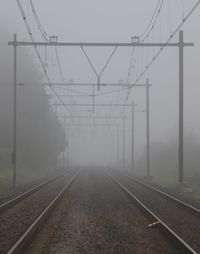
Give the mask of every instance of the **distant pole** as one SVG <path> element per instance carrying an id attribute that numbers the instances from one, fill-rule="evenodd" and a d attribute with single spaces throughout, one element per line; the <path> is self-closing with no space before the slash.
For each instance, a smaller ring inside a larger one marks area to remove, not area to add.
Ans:
<path id="1" fill-rule="evenodd" d="M 66 137 L 66 132 L 65 134 L 66 128 L 66 118 L 64 115 L 64 134 Z M 65 167 L 65 149 L 63 152 L 63 170 Z"/>
<path id="2" fill-rule="evenodd" d="M 57 170 L 57 127 L 55 124 L 55 170 Z M 55 104 L 55 112 L 57 118 L 57 101 Z"/>
<path id="3" fill-rule="evenodd" d="M 149 117 L 150 112 L 149 107 L 149 89 L 150 85 L 149 83 L 149 79 L 146 79 L 146 155 L 147 171 L 147 177 L 150 177 L 150 121 L 149 123 L 150 119 L 150 115 Z"/>
<path id="4" fill-rule="evenodd" d="M 183 128 L 184 122 L 184 52 L 183 31 L 179 31 L 179 182 L 180 184 L 183 183 L 184 177 L 184 173 L 183 156 L 183 146 L 184 132 Z"/>
<path id="5" fill-rule="evenodd" d="M 95 113 L 95 87 L 93 85 L 93 97 L 92 95 L 93 101 L 93 113 Z"/>
<path id="6" fill-rule="evenodd" d="M 16 102 L 17 78 L 17 42 L 17 34 L 14 34 L 14 46 L 13 44 L 14 50 L 14 72 L 13 95 L 13 148 L 12 155 L 13 173 L 13 187 L 17 186 L 16 185 L 16 165 L 17 155 L 16 157 L 17 149 L 17 136 L 16 138 L 17 132 L 17 107 Z"/>
<path id="7" fill-rule="evenodd" d="M 70 162 L 70 126 L 68 126 L 68 141 L 67 154 L 67 165 L 69 168 Z"/>
<path id="8" fill-rule="evenodd" d="M 119 136 L 120 130 L 119 129 L 119 125 L 117 125 L 117 167 L 120 168 L 120 154 L 119 156 L 120 152 L 120 141 Z"/>
<path id="9" fill-rule="evenodd" d="M 132 163 L 132 172 L 134 173 L 135 170 L 134 165 L 134 117 L 135 105 L 133 101 L 132 104 L 132 157 L 131 155 L 132 161 L 131 159 Z"/>
<path id="10" fill-rule="evenodd" d="M 123 144 L 122 159 L 122 166 L 124 170 L 125 167 L 125 116 L 123 119 Z"/>

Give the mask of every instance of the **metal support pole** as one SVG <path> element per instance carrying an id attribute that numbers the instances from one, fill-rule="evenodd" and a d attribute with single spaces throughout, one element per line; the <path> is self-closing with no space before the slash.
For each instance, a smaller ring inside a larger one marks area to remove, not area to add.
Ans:
<path id="1" fill-rule="evenodd" d="M 120 141 L 119 136 L 120 130 L 119 129 L 119 125 L 117 125 L 117 167 L 120 168 Z"/>
<path id="2" fill-rule="evenodd" d="M 57 170 L 57 126 L 55 126 L 55 170 Z M 55 103 L 55 112 L 57 118 L 57 103 Z"/>
<path id="3" fill-rule="evenodd" d="M 150 121 L 149 112 L 149 89 L 150 85 L 149 83 L 149 79 L 147 79 L 146 82 L 146 155 L 147 171 L 147 177 L 150 177 L 150 126 L 149 119 Z"/>
<path id="4" fill-rule="evenodd" d="M 65 167 L 65 149 L 63 152 L 63 170 Z M 66 119 L 64 115 L 64 134 L 66 138 L 65 130 L 66 128 Z"/>
<path id="5" fill-rule="evenodd" d="M 183 167 L 183 141 L 184 135 L 183 131 L 184 117 L 184 63 L 183 65 L 184 59 L 184 48 L 183 35 L 183 31 L 179 31 L 179 183 L 183 183 L 184 178 Z"/>
<path id="6" fill-rule="evenodd" d="M 99 75 L 97 78 L 97 90 L 100 91 L 101 81 L 101 77 Z"/>
<path id="7" fill-rule="evenodd" d="M 125 123 L 125 116 L 123 119 L 123 144 L 122 159 L 122 166 L 124 170 L 125 167 L 125 126 L 126 128 Z"/>
<path id="8" fill-rule="evenodd" d="M 133 101 L 132 104 L 132 157 L 131 155 L 132 161 L 131 159 L 132 163 L 132 171 L 134 174 L 135 169 L 134 168 L 134 117 L 135 105 Z"/>
<path id="9" fill-rule="evenodd" d="M 95 113 L 95 87 L 93 85 L 93 98 L 92 96 L 93 100 L 93 113 Z"/>
<path id="10" fill-rule="evenodd" d="M 17 77 L 17 41 L 17 34 L 14 34 L 14 42 L 13 46 L 14 50 L 14 81 L 13 86 L 14 84 L 13 91 L 13 148 L 12 155 L 13 173 L 13 187 L 17 186 L 16 185 L 16 165 L 17 155 L 16 157 L 17 149 L 17 136 L 16 138 L 17 130 L 17 114 L 16 101 Z"/>
<path id="11" fill-rule="evenodd" d="M 67 154 L 67 165 L 69 168 L 70 162 L 70 126 L 68 126 L 68 141 Z"/>

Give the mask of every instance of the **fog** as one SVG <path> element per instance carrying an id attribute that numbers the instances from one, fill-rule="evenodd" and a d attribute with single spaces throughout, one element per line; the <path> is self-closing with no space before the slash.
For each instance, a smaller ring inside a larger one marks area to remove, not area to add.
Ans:
<path id="1" fill-rule="evenodd" d="M 123 138 L 123 120 L 111 117 L 121 117 L 125 111 L 126 120 L 125 143 L 125 165 L 126 169 L 131 169 L 131 107 L 102 107 L 97 104 L 130 104 L 134 101 L 137 105 L 135 113 L 135 169 L 138 174 L 144 175 L 146 171 L 145 156 L 146 150 L 146 100 L 144 87 L 118 91 L 121 87 L 114 88 L 102 86 L 100 92 L 95 85 L 95 100 L 94 113 L 92 106 L 81 107 L 74 104 L 92 104 L 92 87 L 71 86 L 66 88 L 55 87 L 56 93 L 60 95 L 61 102 L 54 95 L 51 88 L 40 84 L 46 82 L 33 47 L 19 47 L 18 56 L 18 81 L 25 84 L 17 88 L 18 133 L 17 137 L 18 149 L 18 166 L 25 168 L 62 167 L 62 151 L 65 155 L 65 166 L 76 165 L 93 165 L 122 168 Z M 145 1 L 95 0 L 43 1 L 35 0 L 34 5 L 41 23 L 48 35 L 58 36 L 58 42 L 131 42 L 131 37 L 140 36 L 147 26 L 155 9 L 157 1 L 153 0 Z M 148 77 L 152 85 L 150 89 L 150 125 L 151 169 L 153 175 L 172 175 L 177 177 L 178 169 L 178 121 L 179 55 L 178 47 L 167 47 L 139 80 L 138 84 L 144 84 Z M 184 32 L 184 41 L 194 43 L 194 47 L 184 47 L 184 120 L 185 150 L 185 169 L 187 177 L 199 174 L 200 133 L 199 129 L 200 121 L 199 113 L 200 103 L 199 96 L 200 36 L 198 32 L 200 19 L 200 8 L 197 8 L 181 28 Z M 7 45 L 8 41 L 12 41 L 15 32 L 19 41 L 30 41 L 29 37 L 18 7 L 15 1 L 1 0 L 0 19 L 0 80 L 1 86 L 0 103 L 1 157 L 3 161 L 1 171 L 11 167 L 12 139 L 12 115 L 13 47 Z M 97 83 L 95 74 L 84 55 L 80 47 L 57 47 L 63 76 L 57 65 L 54 46 L 47 49 L 47 72 L 52 82 L 91 83 Z M 134 83 L 160 48 L 135 48 L 134 59 L 129 77 L 127 78 L 131 57 L 132 48 L 119 48 L 116 51 L 101 78 L 101 83 Z M 164 1 L 157 23 L 146 42 L 165 42 L 190 11 L 197 1 L 193 0 L 189 1 Z M 113 49 L 109 47 L 84 48 L 98 73 L 101 71 Z M 22 4 L 35 41 L 44 41 L 35 22 L 29 1 L 23 0 Z M 57 117 L 55 110 L 55 103 L 73 104 L 74 106 L 57 106 Z M 39 48 L 43 61 L 45 58 L 45 48 Z M 170 41 L 178 42 L 178 32 Z M 75 118 L 76 116 L 89 117 L 96 117 L 96 119 L 82 118 Z M 63 116 L 67 116 L 65 130 Z M 85 93 L 91 95 L 86 98 Z"/>

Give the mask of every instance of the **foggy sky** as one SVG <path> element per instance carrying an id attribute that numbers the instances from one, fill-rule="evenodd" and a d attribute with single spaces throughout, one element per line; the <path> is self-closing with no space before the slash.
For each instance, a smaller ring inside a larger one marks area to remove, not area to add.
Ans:
<path id="1" fill-rule="evenodd" d="M 99 1 L 95 0 L 61 0 L 57 1 L 53 0 L 44 1 L 36 0 L 34 2 L 41 21 L 46 31 L 51 35 L 58 35 L 59 41 L 80 42 L 130 42 L 131 36 L 138 35 L 144 30 L 152 14 L 157 2 L 156 0 L 103 0 Z M 150 90 L 151 98 L 151 142 L 165 141 L 169 139 L 174 135 L 176 138 L 178 127 L 178 49 L 170 48 L 165 50 L 141 81 L 143 84 L 147 76 L 153 85 Z M 194 47 L 185 49 L 185 131 L 194 133 L 200 139 L 199 125 L 200 121 L 199 111 L 200 103 L 199 97 L 200 91 L 199 83 L 200 49 L 200 36 L 199 32 L 200 12 L 200 7 L 196 11 L 183 27 L 184 33 L 185 41 L 195 43 Z M 95 76 L 79 48 L 61 48 L 59 51 L 66 80 L 73 78 L 77 82 L 96 82 Z M 18 38 L 22 40 L 29 40 L 24 24 L 15 1 L 7 0 L 1 0 L 0 19 L 1 27 L 9 32 L 11 40 L 14 32 L 18 32 Z M 102 82 L 117 82 L 121 79 L 125 80 L 130 62 L 131 49 L 118 49 L 110 64 L 106 70 L 102 78 Z M 145 114 L 141 113 L 136 113 L 135 119 L 136 123 L 136 136 L 137 156 L 142 152 L 145 142 Z M 111 49 L 87 49 L 87 51 L 98 70 L 100 70 L 109 54 Z M 171 25 L 173 29 L 181 20 L 181 15 L 180 0 L 171 1 Z M 130 94 L 129 103 L 133 100 L 138 104 L 140 109 L 144 109 L 145 105 L 145 91 L 142 89 L 136 89 Z M 167 9 L 164 5 L 162 36 L 163 42 L 169 35 L 169 28 L 167 16 Z M 117 101 L 117 92 L 112 95 L 98 97 L 97 103 Z M 151 48 L 148 52 L 145 48 L 140 56 L 140 62 L 153 53 Z M 195 0 L 189 1 L 184 0 L 186 14 L 196 1 Z M 52 68 L 50 72 L 52 80 L 59 82 L 58 73 Z M 130 146 L 129 142 L 130 124 L 127 120 L 127 145 Z M 74 99 L 86 103 L 87 99 Z M 124 101 L 124 95 L 122 93 L 120 102 Z M 26 1 L 22 1 L 25 9 L 27 4 Z M 178 41 L 178 33 L 173 40 Z M 110 112 L 101 112 L 102 115 L 108 114 Z M 80 151 L 84 146 L 79 143 Z M 100 147 L 106 143 L 100 141 Z M 109 91 L 103 88 L 100 92 Z M 138 50 L 135 54 L 140 54 Z M 92 92 L 89 89 L 85 91 Z M 51 51 L 49 58 L 51 59 Z M 65 112 L 61 111 L 61 115 Z"/>

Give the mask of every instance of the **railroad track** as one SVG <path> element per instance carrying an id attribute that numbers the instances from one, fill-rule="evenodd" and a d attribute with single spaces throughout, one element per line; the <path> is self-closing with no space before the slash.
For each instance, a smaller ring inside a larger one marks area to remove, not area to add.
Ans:
<path id="1" fill-rule="evenodd" d="M 172 227 L 167 224 L 169 223 L 166 222 L 157 214 L 142 201 L 128 188 L 123 184 L 112 175 L 110 173 L 106 173 L 110 178 L 131 200 L 136 203 L 139 208 L 149 217 L 152 223 L 148 225 L 150 226 L 148 227 L 155 227 L 162 231 L 165 235 L 166 236 L 173 241 L 175 245 L 183 251 L 183 253 L 197 254 L 198 252 L 185 241 L 180 235 L 176 233 Z M 181 204 L 194 212 L 195 210 L 195 214 L 197 213 L 198 209 L 194 209 L 188 205 L 185 206 L 184 202 L 183 202 L 179 200 L 180 202 L 176 201 L 176 197 L 175 199 L 174 197 L 173 202 L 178 202 L 179 206 Z M 168 198 L 168 199 L 171 198 L 170 195 L 164 195 L 165 194 L 159 191 L 159 195 L 163 195 Z M 123 176 L 130 177 L 126 175 L 125 175 Z M 154 191 L 156 191 L 155 188 Z"/>
<path id="2" fill-rule="evenodd" d="M 79 175 L 80 171 L 78 171 L 66 184 L 62 189 L 51 202 L 43 211 L 35 220 L 29 227 L 26 231 L 17 241 L 10 249 L 7 253 L 8 254 L 13 254 L 22 253 L 22 252 L 30 242 L 32 238 L 36 232 L 42 224 L 48 217 L 49 216 L 51 211 L 55 208 L 58 202 L 60 201 L 64 194 Z"/>
<path id="3" fill-rule="evenodd" d="M 28 190 L 5 202 L 1 204 L 0 205 L 0 214 L 4 212 L 17 204 L 21 201 L 28 197 L 29 197 L 33 194 L 47 185 L 60 178 L 64 176 L 67 173 L 63 173 L 63 174 L 53 177 L 32 188 Z M 69 172 L 68 170 L 67 172 Z"/>
<path id="4" fill-rule="evenodd" d="M 151 222 L 142 212 L 127 199 L 121 191 L 117 189 L 114 183 L 102 172 L 97 172 L 90 170 L 82 171 L 78 179 L 63 197 L 62 201 L 58 204 L 57 209 L 52 212 L 50 217 L 45 222 L 37 233 L 31 239 L 26 242 L 30 245 L 26 250 L 22 249 L 23 253 L 77 253 L 81 252 L 88 253 L 135 253 L 135 250 L 141 250 L 141 253 L 187 253 L 182 251 L 174 245 L 158 231 L 151 232 L 146 226 Z"/>
<path id="5" fill-rule="evenodd" d="M 8 253 L 8 250 L 12 248 L 21 236 L 24 235 L 24 232 L 30 231 L 25 238 L 29 237 L 31 232 L 37 227 L 39 222 L 45 218 L 45 214 L 47 214 L 51 209 L 54 205 L 61 195 L 62 190 L 74 179 L 74 175 L 77 175 L 77 170 L 70 170 L 60 176 L 56 177 L 41 184 L 32 190 L 28 191 L 28 193 L 24 195 L 17 197 L 7 205 L 7 204 L 2 208 L 4 212 L 0 213 L 0 218 L 1 222 L 0 227 L 0 253 Z M 22 253 L 21 251 L 17 252 L 19 247 L 24 244 L 19 243 L 21 244 L 16 248 L 16 252 L 14 251 L 10 253 Z M 37 224 L 34 225 L 34 222 L 38 220 Z M 56 200 L 54 199 L 56 195 Z M 29 228 L 33 227 L 33 229 Z M 42 217 L 39 219 L 37 218 Z"/>
<path id="6" fill-rule="evenodd" d="M 115 177 L 110 174 L 106 174 L 112 181 L 122 192 L 126 194 L 132 202 L 134 201 L 141 210 L 145 212 L 150 222 L 149 227 L 154 227 L 160 231 L 166 237 L 173 241 L 177 249 L 181 250 L 181 253 L 192 253 L 194 254 L 199 253 L 190 245 L 167 224 L 161 217 L 156 214 L 148 207 L 136 196 L 133 193 L 129 188 Z M 58 203 L 66 192 L 79 175 L 80 171 L 78 171 L 70 177 L 71 178 L 67 182 L 51 201 L 34 220 L 20 236 L 16 240 L 11 246 L 7 252 L 7 254 L 24 253 L 27 247 L 33 240 L 37 232 L 37 231 L 49 216 Z M 125 174 L 123 177 L 125 178 Z"/>
<path id="7" fill-rule="evenodd" d="M 169 194 L 155 187 L 151 186 L 151 185 L 144 182 L 131 176 L 120 172 L 120 174 L 130 179 L 135 182 L 140 184 L 150 190 L 155 192 L 156 193 L 169 200 L 172 201 L 177 204 L 181 206 L 185 209 L 187 209 L 191 212 L 200 217 L 200 209 L 196 207 L 192 206 L 192 205 L 185 202 L 184 201 L 177 198 L 172 195 Z"/>

